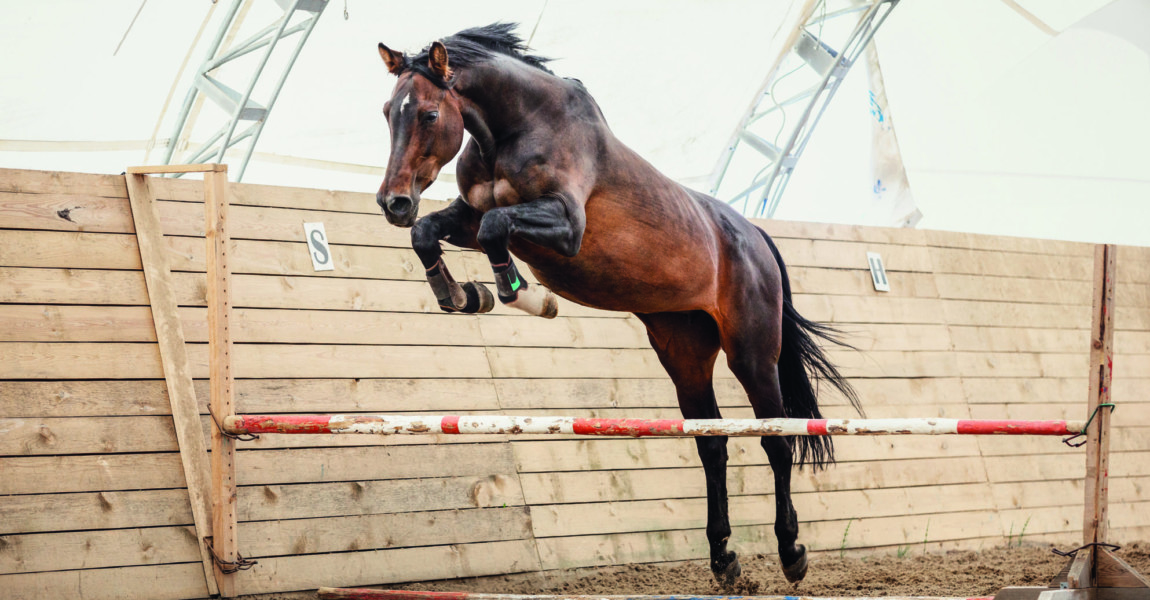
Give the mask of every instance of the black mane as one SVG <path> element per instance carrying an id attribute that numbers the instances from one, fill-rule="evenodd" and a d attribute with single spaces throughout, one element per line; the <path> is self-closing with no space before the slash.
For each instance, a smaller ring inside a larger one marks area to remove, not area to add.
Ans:
<path id="1" fill-rule="evenodd" d="M 515 23 L 496 22 L 485 26 L 469 28 L 441 40 L 448 52 L 449 64 L 452 69 L 466 68 L 487 61 L 496 54 L 506 55 L 545 72 L 553 74 L 545 65 L 552 59 L 527 54 L 527 44 L 514 31 L 519 25 Z M 428 62 L 431 45 L 428 46 L 415 55 L 408 58 L 408 70 L 413 70 L 425 76 L 437 85 L 446 86 L 446 82 L 429 70 Z"/>

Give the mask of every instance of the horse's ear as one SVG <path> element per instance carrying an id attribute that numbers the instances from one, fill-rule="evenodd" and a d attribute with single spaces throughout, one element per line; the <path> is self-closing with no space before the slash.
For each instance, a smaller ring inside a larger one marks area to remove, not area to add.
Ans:
<path id="1" fill-rule="evenodd" d="M 451 77 L 452 71 L 448 63 L 448 55 L 446 47 L 440 41 L 436 41 L 432 43 L 429 53 L 429 68 L 447 82 Z"/>
<path id="2" fill-rule="evenodd" d="M 390 73 L 398 76 L 404 69 L 407 65 L 407 60 L 403 53 L 390 50 L 389 48 L 382 43 L 378 43 L 379 52 L 387 67 Z"/>

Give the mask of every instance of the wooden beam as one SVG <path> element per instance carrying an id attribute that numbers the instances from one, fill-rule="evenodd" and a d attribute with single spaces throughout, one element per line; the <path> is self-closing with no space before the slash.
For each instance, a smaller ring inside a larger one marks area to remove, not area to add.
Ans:
<path id="1" fill-rule="evenodd" d="M 210 384 L 210 412 L 214 415 L 211 438 L 213 529 L 213 545 L 217 559 L 230 563 L 239 562 L 237 532 L 235 460 L 235 440 L 224 435 L 215 424 L 215 419 L 222 419 L 234 413 L 234 386 L 232 366 L 230 259 L 229 255 L 227 175 L 226 167 L 221 170 L 205 173 L 205 192 L 207 290 Z M 223 572 L 217 564 L 215 573 L 222 597 L 235 597 L 234 574 Z"/>
<path id="2" fill-rule="evenodd" d="M 219 592 L 212 574 L 212 559 L 203 539 L 212 533 L 207 495 L 210 480 L 206 459 L 206 449 L 181 324 L 173 291 L 165 244 L 154 197 L 146 175 L 129 174 L 126 179 L 139 250 L 154 322 L 186 482 L 207 588 L 212 596 Z"/>
<path id="3" fill-rule="evenodd" d="M 1150 588 L 1150 580 L 1140 574 L 1132 567 L 1120 558 L 1113 554 L 1109 549 L 1102 547 L 1098 549 L 1096 563 L 1096 582 L 1097 587 L 1118 588 Z M 1148 597 L 1150 597 L 1150 592 L 1144 591 Z"/>
<path id="4" fill-rule="evenodd" d="M 1110 402 L 1110 395 L 1112 372 L 1116 247 L 1112 245 L 1097 245 L 1095 249 L 1095 264 L 1093 310 L 1091 333 L 1089 392 L 1087 407 L 1087 417 L 1098 411 L 1087 433 L 1086 475 L 1083 538 L 1083 544 L 1105 542 L 1107 538 L 1107 507 L 1110 410 L 1098 406 Z"/>
<path id="5" fill-rule="evenodd" d="M 126 170 L 129 175 L 138 174 L 165 174 L 188 173 L 227 173 L 227 166 L 224 164 L 190 164 L 186 165 L 162 165 L 130 167 Z"/>

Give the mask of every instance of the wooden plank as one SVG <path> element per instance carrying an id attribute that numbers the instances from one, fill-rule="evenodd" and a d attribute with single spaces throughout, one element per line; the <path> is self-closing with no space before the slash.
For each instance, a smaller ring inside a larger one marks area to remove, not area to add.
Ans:
<path id="1" fill-rule="evenodd" d="M 62 194 L 50 193 L 40 194 L 0 192 L 0 220 L 5 228 L 22 229 L 127 233 L 134 230 L 127 198 L 111 198 L 85 194 Z"/>
<path id="2" fill-rule="evenodd" d="M 888 323 L 911 324 L 939 324 L 946 323 L 938 300 L 930 298 L 911 298 L 867 296 L 836 296 L 798 294 L 794 295 L 794 306 L 806 318 L 821 322 L 844 323 Z"/>
<path id="3" fill-rule="evenodd" d="M 251 594 L 299 590 L 312 590 L 322 585 L 350 586 L 408 581 L 444 579 L 534 571 L 540 568 L 534 544 L 527 540 L 369 551 L 361 552 L 263 558 L 260 567 L 237 574 L 240 594 Z"/>
<path id="4" fill-rule="evenodd" d="M 751 219 L 751 222 L 768 233 L 773 238 L 820 239 L 829 239 L 845 241 L 918 246 L 924 245 L 926 230 L 862 226 L 856 225 L 757 219 Z"/>
<path id="5" fill-rule="evenodd" d="M 0 263 L 7 267 L 51 267 L 141 270 L 139 255 L 134 235 L 78 232 L 54 232 L 7 230 L 0 238 Z"/>
<path id="6" fill-rule="evenodd" d="M 240 413 L 294 412 L 317 413 L 358 412 L 410 412 L 413 406 L 432 413 L 496 410 L 499 405 L 494 381 L 487 379 L 244 379 L 236 382 L 237 404 Z M 170 407 L 163 381 L 152 380 L 94 381 L 62 381 L 0 381 L 0 414 L 13 418 L 157 416 L 170 414 Z M 206 414 L 208 383 L 197 379 L 195 385 L 201 415 Z"/>
<path id="7" fill-rule="evenodd" d="M 1019 303 L 1030 303 L 1072 305 L 1088 305 L 1090 297 L 1090 283 L 1086 281 L 1054 281 L 1020 277 L 987 276 L 975 274 L 965 275 L 941 273 L 935 275 L 939 297 L 947 299 L 990 301 L 1000 302 L 1009 299 Z"/>
<path id="8" fill-rule="evenodd" d="M 245 551 L 253 557 L 378 549 L 411 546 L 427 546 L 527 539 L 531 536 L 530 515 L 524 507 L 422 512 L 243 523 L 240 527 L 240 536 L 244 541 Z M 146 565 L 196 561 L 198 557 L 194 531 L 189 527 L 149 527 L 95 531 L 72 531 L 4 536 L 5 552 L 0 555 L 0 574 Z"/>
<path id="9" fill-rule="evenodd" d="M 239 485 L 261 485 L 318 482 L 357 481 L 493 474 L 513 476 L 516 472 L 511 449 L 506 443 L 484 443 L 486 444 L 329 448 L 321 448 L 251 451 L 241 452 L 237 481 Z"/>
<path id="10" fill-rule="evenodd" d="M 186 164 L 182 165 L 160 165 L 127 167 L 127 173 L 136 175 L 157 174 L 208 173 L 217 173 L 222 172 L 226 173 L 227 166 L 222 164 Z"/>
<path id="11" fill-rule="evenodd" d="M 645 326 L 636 318 L 608 318 L 604 319 L 560 317 L 546 320 L 524 314 L 520 316 L 491 316 L 477 319 L 476 324 L 482 331 L 482 341 L 489 346 L 543 347 L 614 348 L 650 348 Z"/>
<path id="12" fill-rule="evenodd" d="M 1023 377 L 1011 378 L 1003 377 L 979 379 L 970 378 L 961 380 L 962 391 L 967 401 L 973 404 L 999 404 L 1003 403 L 1018 404 L 1075 402 L 1086 382 L 1085 377 L 1076 377 L 1077 373 L 1068 373 L 1061 377 L 1055 376 L 1041 378 Z M 994 418 L 1006 418 L 1001 415 Z"/>
<path id="13" fill-rule="evenodd" d="M 226 572 L 224 565 L 236 565 L 239 560 L 238 522 L 236 510 L 236 444 L 234 439 L 225 435 L 219 427 L 219 421 L 234 414 L 234 381 L 232 335 L 231 272 L 230 234 L 228 219 L 229 204 L 226 165 L 204 174 L 205 239 L 206 243 L 207 323 L 211 428 L 211 485 L 213 574 L 222 597 L 236 596 L 234 574 Z"/>
<path id="14" fill-rule="evenodd" d="M 0 192 L 54 194 L 91 194 L 101 196 L 127 198 L 127 193 L 123 176 L 18 169 L 0 168 Z"/>
<path id="15" fill-rule="evenodd" d="M 296 519 L 479 508 L 486 509 L 524 505 L 522 493 L 513 476 L 493 475 L 321 483 L 248 486 L 239 488 L 238 503 L 240 521 L 259 521 Z"/>
<path id="16" fill-rule="evenodd" d="M 1084 329 L 1042 329 L 1007 327 L 949 326 L 949 332 L 954 350 L 963 351 L 1016 352 L 1083 353 L 1088 345 L 1089 332 Z"/>
<path id="17" fill-rule="evenodd" d="M 240 524 L 240 536 L 244 543 L 245 552 L 254 557 L 353 551 L 418 546 L 430 546 L 527 539 L 531 538 L 531 514 L 525 506 L 345 516 L 325 518 L 249 522 Z"/>
<path id="18" fill-rule="evenodd" d="M 884 244 L 871 242 L 861 243 L 848 241 L 817 239 L 781 238 L 775 241 L 786 265 L 848 269 L 856 269 L 867 267 L 866 252 L 879 252 L 888 271 L 907 271 L 928 273 L 932 271 L 931 256 L 927 248 L 905 245 Z"/>
<path id="19" fill-rule="evenodd" d="M 37 600 L 45 598 L 67 598 L 77 600 L 176 600 L 207 597 L 208 592 L 199 573 L 199 565 L 195 563 L 174 564 L 22 574 L 0 575 L 0 589 L 5 590 L 5 598 L 11 600 Z"/>
<path id="20" fill-rule="evenodd" d="M 0 458 L 0 494 L 31 494 L 185 487 L 185 481 L 179 454 L 173 453 L 65 456 L 7 457 Z M 53 473 L 55 477 L 45 477 L 45 473 Z"/>
<path id="21" fill-rule="evenodd" d="M 1150 267 L 1148 263 L 1150 259 L 1150 250 L 1141 246 L 1117 246 L 1117 261 L 1121 266 L 1117 270 L 1120 281 L 1131 283 L 1139 283 L 1143 284 L 1150 283 Z"/>
<path id="22" fill-rule="evenodd" d="M 787 265 L 788 272 L 793 294 L 812 294 L 858 296 L 872 296 L 881 295 L 891 297 L 926 298 L 936 298 L 940 295 L 933 274 L 920 272 L 888 272 L 891 292 L 875 292 L 869 270 L 865 262 L 856 269 L 836 269 Z"/>
<path id="23" fill-rule="evenodd" d="M 1092 256 L 1092 246 L 1086 243 L 1041 239 L 934 230 L 923 230 L 925 243 L 932 246 L 941 247 L 1052 255 L 1062 255 L 1084 257 Z"/>
<path id="24" fill-rule="evenodd" d="M 1083 329 L 1089 326 L 1089 308 L 1085 306 L 1075 306 L 1044 304 L 1024 304 L 1004 302 L 990 302 L 959 300 L 941 300 L 942 314 L 938 317 L 943 322 L 952 325 L 1019 327 L 1049 329 Z"/>
<path id="25" fill-rule="evenodd" d="M 1111 410 L 1100 408 L 1101 404 L 1109 404 L 1113 364 L 1114 306 L 1117 248 L 1112 245 L 1096 245 L 1094 256 L 1094 273 L 1090 355 L 1088 364 L 1089 382 L 1086 410 L 1095 416 L 1087 431 L 1085 500 L 1083 532 L 1083 544 L 1107 542 L 1108 491 Z M 1072 567 L 1071 578 L 1072 588 L 1074 580 L 1074 572 Z M 1092 560 L 1089 564 L 1092 574 L 1094 565 Z"/>
<path id="26" fill-rule="evenodd" d="M 360 213 L 373 216 L 381 216 L 374 194 L 359 192 L 311 189 L 295 187 L 254 184 L 231 184 L 232 205 L 256 206 Z M 157 197 L 167 200 L 203 201 L 203 188 L 197 182 L 167 178 L 157 179 L 155 186 Z M 421 210 L 425 205 L 429 211 L 444 207 L 447 203 L 424 199 L 421 203 Z"/>
<path id="27" fill-rule="evenodd" d="M 327 211 L 289 209 L 232 205 L 229 209 L 229 225 L 234 239 L 241 239 L 297 242 L 305 239 L 302 222 L 324 222 L 329 243 L 340 245 L 355 245 L 411 249 L 410 230 L 388 225 L 382 213 L 377 210 L 375 215 L 366 215 Z M 169 235 L 193 236 L 204 236 L 204 230 L 198 218 L 197 203 L 179 202 L 161 202 L 160 206 L 161 218 Z M 448 252 L 459 252 L 454 247 L 448 246 L 443 249 Z"/>
<path id="28" fill-rule="evenodd" d="M 996 536 L 1000 535 L 1000 525 L 993 510 L 957 513 L 905 516 L 859 520 L 842 520 L 805 524 L 799 539 L 812 550 L 839 550 L 846 526 L 850 522 L 848 547 L 916 545 L 929 541 Z M 575 568 L 639 562 L 656 562 L 705 558 L 708 553 L 704 530 L 693 529 L 549 538 L 537 541 L 544 568 Z M 769 526 L 754 525 L 732 527 L 731 548 L 742 553 L 774 553 L 774 535 Z"/>
<path id="29" fill-rule="evenodd" d="M 195 562 L 199 560 L 195 530 L 190 527 L 153 527 L 96 531 L 5 535 L 5 552 L 0 555 L 0 574 L 41 572 L 80 569 Z"/>
<path id="30" fill-rule="evenodd" d="M 38 418 L 0 418 L 0 455 L 18 456 L 173 451 L 178 450 L 175 428 L 171 416 L 143 416 L 139 417 Z"/>
<path id="31" fill-rule="evenodd" d="M 465 378 L 490 377 L 490 367 L 482 347 L 402 346 L 363 346 L 251 344 L 235 348 L 236 371 L 240 376 L 253 378 L 430 377 L 452 377 Z M 140 379 L 161 377 L 163 373 L 156 344 L 128 343 L 21 343 L 0 343 L 0 379 Z M 192 377 L 207 378 L 207 348 L 202 344 L 189 344 L 188 351 Z"/>
<path id="32" fill-rule="evenodd" d="M 589 378 L 658 377 L 664 372 L 653 350 L 635 349 L 522 348 L 509 347 L 489 347 L 488 351 L 494 376 L 502 378 L 511 377 L 534 378 L 552 377 L 567 378 Z M 891 352 L 879 351 L 863 353 L 831 350 L 828 354 L 831 360 L 846 377 L 956 377 L 960 373 L 950 352 Z M 723 360 L 716 364 L 715 378 L 733 377 Z"/>
<path id="33" fill-rule="evenodd" d="M 128 175 L 126 181 L 151 308 L 161 360 L 184 471 L 207 588 L 212 595 L 218 592 L 217 581 L 212 578 L 213 563 L 204 538 L 212 534 L 208 496 L 210 480 L 206 462 L 206 453 L 190 367 L 176 304 L 171 288 L 169 267 L 155 203 L 146 175 Z"/>
<path id="34" fill-rule="evenodd" d="M 1100 588 L 1150 588 L 1150 580 L 1140 574 L 1132 567 L 1105 547 L 1098 547 L 1096 555 L 1096 583 Z M 1142 589 L 1142 593 L 1150 593 L 1150 591 Z"/>
<path id="35" fill-rule="evenodd" d="M 287 276 L 245 275 L 233 275 L 233 305 L 237 307 L 412 312 L 432 313 L 447 318 L 464 318 L 464 315 L 443 315 L 425 281 L 404 281 Z M 147 305 L 147 299 L 143 277 L 140 272 L 78 269 L 0 267 L 0 302 L 35 304 L 82 304 Z M 203 273 L 172 273 L 174 292 L 180 306 L 206 306 L 206 285 Z M 590 316 L 606 318 L 628 318 L 630 314 L 595 310 L 560 299 L 561 314 L 568 316 Z M 500 304 L 492 315 L 517 316 L 523 314 Z"/>
<path id="36" fill-rule="evenodd" d="M 506 506 L 524 506 L 523 497 L 518 485 L 507 476 L 471 476 L 286 485 L 264 485 L 241 487 L 238 492 L 241 520 L 267 521 L 270 528 L 278 520 L 382 514 L 412 513 L 482 508 L 486 511 Z M 192 525 L 192 517 L 183 488 L 79 492 L 68 489 L 93 486 L 75 485 L 65 487 L 65 493 L 57 493 L 49 487 L 18 489 L 7 483 L 5 488 L 21 495 L 0 495 L 0 516 L 6 526 L 1 533 L 6 534 Z M 134 482 L 129 476 L 122 479 L 130 484 L 158 485 L 154 478 L 139 474 Z M 151 464 L 147 460 L 135 462 L 138 469 L 148 468 Z M 179 474 L 178 460 L 174 456 L 170 470 Z M 60 472 L 67 477 L 71 472 L 65 469 Z M 282 544 L 293 543 L 286 537 Z"/>
<path id="37" fill-rule="evenodd" d="M 1014 353 L 992 352 L 955 352 L 954 356 L 958 371 L 969 377 L 997 377 L 1026 378 L 1059 377 L 1081 372 L 1086 359 L 1081 353 Z"/>
<path id="38" fill-rule="evenodd" d="M 536 507 L 532 510 L 532 527 L 536 538 L 681 529 L 701 529 L 706 526 L 707 502 L 705 496 L 696 498 L 568 504 Z M 810 523 L 841 520 L 846 514 L 858 520 L 891 516 L 976 511 L 987 508 L 987 485 L 982 483 L 943 486 L 799 493 L 793 496 L 793 502 L 805 527 Z M 775 512 L 773 495 L 733 496 L 728 504 L 732 526 L 763 525 L 773 524 Z"/>
<path id="39" fill-rule="evenodd" d="M 996 483 L 990 486 L 996 506 L 1001 510 L 1010 509 L 1021 510 L 1054 506 L 1072 506 L 1080 510 L 1083 505 L 1077 499 L 1084 491 L 1084 482 L 1080 479 L 1065 479 L 1063 480 Z M 1145 500 L 1141 491 L 1150 482 L 1150 478 L 1143 476 L 1111 478 L 1111 495 L 1115 505 L 1140 502 Z M 1072 519 L 1071 527 L 1076 525 L 1076 519 Z"/>
<path id="40" fill-rule="evenodd" d="M 367 215 L 338 212 L 245 206 L 235 206 L 231 212 L 233 238 L 298 242 L 304 239 L 303 222 L 324 222 L 331 243 L 389 247 L 410 249 L 411 245 L 409 230 L 387 225 L 382 213 Z M 112 198 L 86 194 L 48 194 L 0 192 L 0 219 L 6 228 L 57 231 L 78 231 L 116 233 L 133 233 L 134 229 L 127 197 Z M 201 202 L 182 202 L 162 201 L 157 203 L 162 227 L 166 235 L 204 237 Z M 448 252 L 458 251 L 452 247 L 447 247 Z"/>
<path id="41" fill-rule="evenodd" d="M 645 446 L 633 444 L 635 440 L 620 439 L 616 440 L 589 440 L 525 441 L 513 444 L 517 466 L 526 488 L 526 476 L 529 472 L 608 471 L 699 467 L 698 455 L 693 444 L 683 444 L 683 440 L 637 440 Z M 938 477 L 973 474 L 983 467 L 969 460 L 969 455 L 979 455 L 975 445 L 961 445 L 955 450 L 967 456 L 950 456 L 943 459 L 911 459 L 923 461 L 915 464 L 906 460 L 839 462 L 832 474 L 823 475 L 821 480 L 809 474 L 796 475 L 796 481 L 810 479 L 813 489 L 826 490 L 836 485 L 855 485 L 866 481 L 853 478 L 869 469 L 886 474 L 886 480 L 926 480 L 931 483 Z M 728 442 L 731 467 L 767 464 L 766 455 L 755 441 L 732 441 Z M 922 453 L 930 452 L 930 445 L 908 444 L 910 448 L 919 448 Z M 952 469 L 952 475 L 929 471 L 936 467 Z M 895 467 L 908 470 L 905 475 L 895 475 Z"/>
<path id="42" fill-rule="evenodd" d="M 42 532 L 91 530 L 114 530 L 139 527 L 150 528 L 154 527 L 191 525 L 192 517 L 186 491 L 181 489 L 154 490 L 106 491 L 97 492 L 0 496 L 0 515 L 6 525 L 4 534 L 19 532 L 28 534 Z M 202 579 L 202 568 L 197 576 Z"/>
<path id="43" fill-rule="evenodd" d="M 996 251 L 968 250 L 945 248 L 933 248 L 930 252 L 933 261 L 935 273 L 1020 277 L 1049 280 L 1090 281 L 1092 263 L 1087 256 L 1068 256 L 1013 253 Z"/>

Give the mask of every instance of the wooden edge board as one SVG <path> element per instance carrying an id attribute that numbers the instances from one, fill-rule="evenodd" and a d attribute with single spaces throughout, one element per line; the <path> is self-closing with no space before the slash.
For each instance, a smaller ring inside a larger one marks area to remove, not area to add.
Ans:
<path id="1" fill-rule="evenodd" d="M 171 281 L 171 273 L 157 209 L 146 174 L 128 174 L 126 181 L 140 253 L 164 371 L 181 458 L 208 590 L 213 595 L 218 593 L 213 571 L 213 560 L 204 538 L 211 534 L 211 514 L 208 496 L 210 481 L 206 448 L 180 319 Z"/>
<path id="2" fill-rule="evenodd" d="M 214 164 L 159 165 L 147 166 L 128 167 L 126 172 L 130 175 L 163 174 L 190 173 L 227 172 L 227 166 L 223 164 Z"/>

